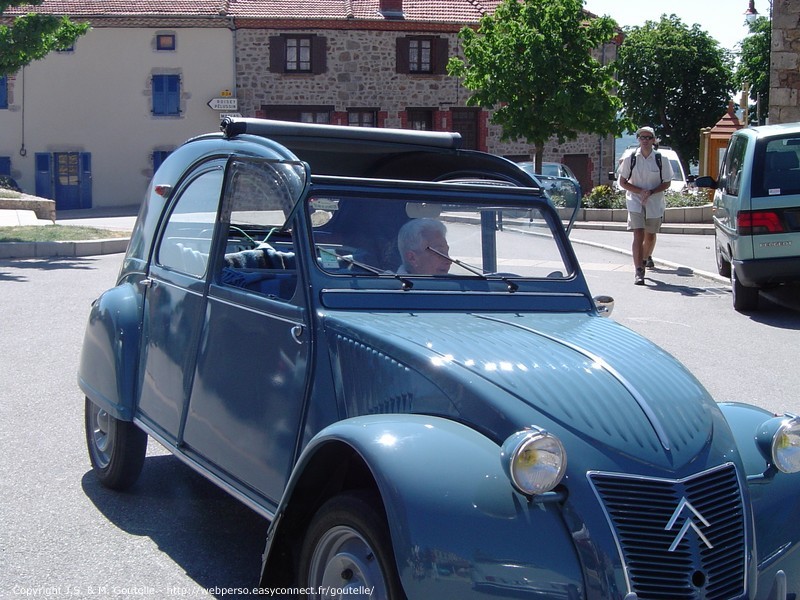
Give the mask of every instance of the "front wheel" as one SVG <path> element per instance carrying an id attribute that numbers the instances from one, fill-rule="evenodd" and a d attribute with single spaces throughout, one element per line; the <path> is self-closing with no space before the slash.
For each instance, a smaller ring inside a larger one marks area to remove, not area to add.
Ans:
<path id="1" fill-rule="evenodd" d="M 405 598 L 398 577 L 388 529 L 385 519 L 376 507 L 380 506 L 378 499 L 373 495 L 355 492 L 336 496 L 324 504 L 312 520 L 304 540 L 299 562 L 299 579 L 303 587 L 309 590 L 308 599 L 336 598 L 382 600 L 401 600 Z"/>
<path id="2" fill-rule="evenodd" d="M 724 256 L 722 255 L 720 247 L 715 238 L 715 252 L 716 264 L 718 272 L 721 276 L 726 277 L 730 277 L 732 267 L 730 262 L 726 260 Z"/>
<path id="3" fill-rule="evenodd" d="M 118 420 L 86 397 L 85 404 L 85 424 L 87 445 L 93 470 L 103 486 L 117 490 L 123 490 L 133 485 L 140 475 L 146 454 L 147 434 L 131 422 Z"/>

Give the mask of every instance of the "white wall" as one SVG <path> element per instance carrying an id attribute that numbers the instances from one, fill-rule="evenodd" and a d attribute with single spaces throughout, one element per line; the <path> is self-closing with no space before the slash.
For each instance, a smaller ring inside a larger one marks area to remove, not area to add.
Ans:
<path id="1" fill-rule="evenodd" d="M 152 172 L 152 151 L 174 148 L 190 137 L 219 129 L 219 113 L 206 105 L 209 100 L 219 96 L 224 89 L 235 91 L 232 32 L 225 28 L 97 28 L 92 29 L 75 43 L 74 52 L 51 54 L 16 74 L 9 95 L 9 110 L 0 110 L 0 156 L 11 156 L 12 172 L 25 192 L 33 194 L 35 190 L 34 155 L 38 152 L 79 151 L 92 153 L 92 208 L 135 205 L 140 203 Z M 181 73 L 182 111 L 181 117 L 156 117 L 151 114 L 150 78 L 153 73 Z M 155 32 L 176 34 L 176 51 L 155 51 Z M 24 137 L 25 156 L 19 156 Z"/>

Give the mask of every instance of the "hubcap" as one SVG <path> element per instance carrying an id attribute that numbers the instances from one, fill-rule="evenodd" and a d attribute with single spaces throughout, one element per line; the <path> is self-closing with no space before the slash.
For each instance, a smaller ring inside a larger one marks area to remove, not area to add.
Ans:
<path id="1" fill-rule="evenodd" d="M 313 589 L 308 598 L 336 598 L 381 600 L 387 597 L 386 585 L 377 556 L 366 540 L 355 530 L 348 526 L 339 526 L 331 529 L 323 535 L 313 553 L 309 570 L 309 586 Z"/>
<path id="2" fill-rule="evenodd" d="M 100 468 L 105 468 L 110 464 L 114 435 L 114 428 L 112 417 L 104 410 L 94 406 L 90 414 L 91 436 L 93 444 L 95 457 Z"/>

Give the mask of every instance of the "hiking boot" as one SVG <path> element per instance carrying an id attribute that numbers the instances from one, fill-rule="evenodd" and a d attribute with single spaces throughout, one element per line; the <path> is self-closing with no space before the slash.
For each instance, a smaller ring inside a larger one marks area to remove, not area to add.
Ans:
<path id="1" fill-rule="evenodd" d="M 645 285 L 644 276 L 645 278 L 645 270 L 642 266 L 636 269 L 634 284 L 637 285 Z"/>
<path id="2" fill-rule="evenodd" d="M 653 269 L 655 267 L 654 262 L 651 255 L 644 261 L 644 266 L 649 269 Z"/>

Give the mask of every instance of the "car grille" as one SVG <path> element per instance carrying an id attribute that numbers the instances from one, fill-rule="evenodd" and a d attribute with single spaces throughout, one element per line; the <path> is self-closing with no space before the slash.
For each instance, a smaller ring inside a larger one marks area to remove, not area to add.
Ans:
<path id="1" fill-rule="evenodd" d="M 606 510 L 628 571 L 629 584 L 640 600 L 727 599 L 740 596 L 745 590 L 746 541 L 744 511 L 741 491 L 734 465 L 726 465 L 683 480 L 654 479 L 606 473 L 590 473 L 590 479 Z"/>

